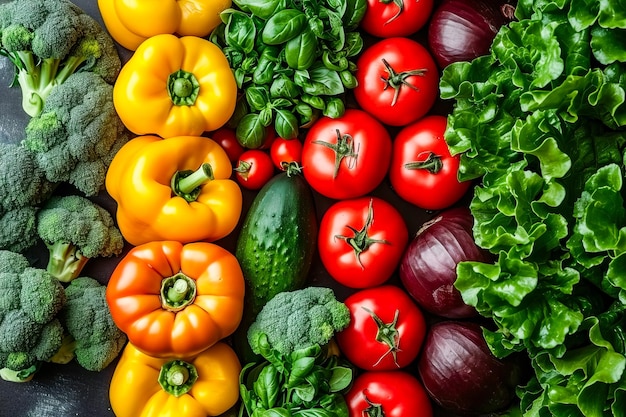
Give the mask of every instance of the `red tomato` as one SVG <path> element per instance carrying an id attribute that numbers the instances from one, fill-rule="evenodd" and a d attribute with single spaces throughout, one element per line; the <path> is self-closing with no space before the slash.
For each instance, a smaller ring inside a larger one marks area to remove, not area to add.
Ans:
<path id="1" fill-rule="evenodd" d="M 375 0 L 368 0 L 365 14 L 360 24 L 361 28 L 366 32 L 370 34 L 381 38 L 409 36 L 419 31 L 427 22 L 430 17 L 433 10 L 433 0 L 395 0 L 391 1 Z"/>
<path id="2" fill-rule="evenodd" d="M 421 208 L 428 210 L 438 210 L 446 208 L 460 200 L 470 187 L 471 181 L 458 182 L 458 173 L 460 157 L 451 155 L 444 137 L 447 121 L 446 117 L 437 115 L 430 115 L 402 129 L 394 139 L 393 152 L 389 174 L 389 179 L 396 193 L 405 200 Z"/>
<path id="3" fill-rule="evenodd" d="M 417 358 L 426 334 L 426 324 L 424 316 L 419 308 L 404 290 L 397 286 L 386 284 L 381 286 L 359 290 L 344 301 L 350 310 L 351 320 L 347 328 L 338 333 L 336 337 L 340 350 L 350 362 L 361 369 L 381 371 L 388 370 L 395 370 L 406 367 Z"/>
<path id="4" fill-rule="evenodd" d="M 314 190 L 327 197 L 334 199 L 346 199 L 360 197 L 373 191 L 384 179 L 389 166 L 392 147 L 391 138 L 386 128 L 371 115 L 359 109 L 347 109 L 342 117 L 337 118 L 321 117 L 310 127 L 303 144 L 302 163 L 304 177 Z"/>
<path id="5" fill-rule="evenodd" d="M 278 137 L 272 141 L 270 148 L 270 155 L 275 167 L 281 170 L 285 170 L 286 166 L 291 163 L 296 163 L 301 166 L 302 160 L 302 150 L 303 146 L 301 141 L 298 139 L 286 139 Z"/>
<path id="6" fill-rule="evenodd" d="M 237 182 L 243 187 L 252 190 L 260 190 L 274 174 L 274 166 L 270 156 L 267 152 L 257 149 L 249 149 L 242 153 L 238 160 L 237 164 L 234 170 Z"/>
<path id="7" fill-rule="evenodd" d="M 439 77 L 438 68 L 430 52 L 418 42 L 408 38 L 395 37 L 381 40 L 371 46 L 364 51 L 357 61 L 357 69 L 355 74 L 358 84 L 353 90 L 357 102 L 361 108 L 371 114 L 383 123 L 393 126 L 403 126 L 417 120 L 427 114 L 434 104 L 439 94 Z"/>
<path id="8" fill-rule="evenodd" d="M 223 127 L 215 131 L 211 132 L 210 137 L 222 147 L 226 152 L 231 162 L 236 162 L 245 149 L 240 144 L 236 137 L 235 130 L 225 127 Z"/>
<path id="9" fill-rule="evenodd" d="M 433 409 L 428 395 L 420 381 L 414 376 L 404 371 L 380 371 L 378 372 L 364 372 L 355 378 L 353 385 L 345 396 L 349 411 L 349 417 L 379 416 L 392 417 L 433 417 Z"/>
<path id="10" fill-rule="evenodd" d="M 375 197 L 360 197 L 360 198 L 338 201 L 328 208 L 321 219 L 318 236 L 318 247 L 321 260 L 325 268 L 334 279 L 345 286 L 353 288 L 365 288 L 379 285 L 387 281 L 396 269 L 408 243 L 408 231 L 405 221 L 397 209 L 383 199 Z"/>

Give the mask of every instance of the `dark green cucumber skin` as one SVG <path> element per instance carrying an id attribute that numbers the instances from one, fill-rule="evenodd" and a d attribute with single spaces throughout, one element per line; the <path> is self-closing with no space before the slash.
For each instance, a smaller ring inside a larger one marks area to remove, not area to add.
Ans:
<path id="1" fill-rule="evenodd" d="M 279 292 L 295 290 L 304 286 L 315 252 L 318 227 L 315 205 L 312 191 L 302 176 L 298 174 L 288 175 L 284 172 L 273 177 L 259 192 L 253 201 L 246 215 L 237 241 L 235 254 L 240 263 L 247 286 L 247 306 L 255 316 L 265 303 Z"/>

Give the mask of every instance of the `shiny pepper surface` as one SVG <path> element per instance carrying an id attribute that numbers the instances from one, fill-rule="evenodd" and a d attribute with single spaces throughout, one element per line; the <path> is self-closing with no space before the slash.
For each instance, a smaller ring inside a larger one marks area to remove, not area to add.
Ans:
<path id="1" fill-rule="evenodd" d="M 106 298 L 114 323 L 127 335 L 130 342 L 140 350 L 151 356 L 181 358 L 196 355 L 234 332 L 242 319 L 245 285 L 242 270 L 236 257 L 227 250 L 216 244 L 205 242 L 197 242 L 184 245 L 173 241 L 149 242 L 132 248 L 122 259 L 114 270 L 107 285 Z"/>
<path id="2" fill-rule="evenodd" d="M 106 28 L 115 41 L 127 49 L 134 51 L 144 41 L 148 38 L 160 34 L 177 34 L 183 36 L 189 35 L 203 37 L 209 35 L 213 29 L 221 23 L 220 13 L 232 5 L 232 0 L 98 0 L 98 6 Z"/>
<path id="3" fill-rule="evenodd" d="M 185 243 L 197 241 L 215 241 L 231 233 L 238 223 L 242 209 L 242 192 L 238 184 L 231 179 L 232 165 L 224 149 L 213 140 L 202 136 L 187 136 L 165 139 L 150 135 L 134 137 L 118 151 L 111 163 L 105 179 L 106 190 L 117 203 L 116 218 L 123 237 L 133 245 L 159 240 L 175 240 Z"/>
<path id="4" fill-rule="evenodd" d="M 235 405 L 239 397 L 238 375 L 241 370 L 241 365 L 235 353 L 227 344 L 220 342 L 197 355 L 179 360 L 167 358 L 157 358 L 146 355 L 129 343 L 125 348 L 115 369 L 110 385 L 109 395 L 112 409 L 117 417 L 201 417 L 221 415 Z"/>
<path id="5" fill-rule="evenodd" d="M 205 132 L 217 130 L 228 121 L 234 112 L 237 93 L 237 85 L 228 60 L 219 47 L 206 39 L 193 36 L 179 38 L 173 35 L 164 34 L 154 36 L 143 42 L 123 67 L 114 85 L 113 98 L 115 108 L 126 127 L 136 135 L 155 134 L 165 138 L 186 135 L 200 135 Z"/>

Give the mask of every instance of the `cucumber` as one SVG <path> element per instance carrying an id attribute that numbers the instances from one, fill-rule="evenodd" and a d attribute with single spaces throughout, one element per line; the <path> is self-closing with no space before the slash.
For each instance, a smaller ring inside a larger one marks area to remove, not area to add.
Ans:
<path id="1" fill-rule="evenodd" d="M 247 284 L 246 292 L 248 312 L 255 316 L 267 301 L 280 292 L 293 290 L 303 287 L 310 269 L 315 252 L 318 226 L 314 199 L 310 187 L 299 173 L 283 172 L 276 175 L 262 188 L 254 199 L 245 217 L 237 240 L 235 255 L 239 261 Z"/>
<path id="2" fill-rule="evenodd" d="M 247 339 L 247 330 L 265 304 L 279 292 L 290 291 L 301 288 L 305 285 L 316 250 L 318 226 L 315 204 L 311 189 L 301 174 L 289 170 L 276 175 L 258 192 L 245 216 L 236 244 L 235 255 L 241 266 L 246 284 L 246 290 L 243 317 L 240 325 L 232 338 L 234 349 L 245 363 L 258 359 L 249 346 Z"/>

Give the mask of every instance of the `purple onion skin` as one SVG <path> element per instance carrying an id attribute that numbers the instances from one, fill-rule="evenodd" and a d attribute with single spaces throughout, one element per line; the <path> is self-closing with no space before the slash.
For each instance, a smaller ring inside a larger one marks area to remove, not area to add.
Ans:
<path id="1" fill-rule="evenodd" d="M 445 0 L 436 8 L 432 15 L 428 30 L 428 45 L 440 69 L 444 68 L 452 63 L 462 61 L 470 61 L 480 56 L 487 55 L 493 41 L 500 27 L 512 21 L 515 7 L 514 3 L 508 3 L 504 0 Z"/>
<path id="2" fill-rule="evenodd" d="M 490 257 L 488 253 L 477 246 L 472 235 L 473 218 L 469 209 L 465 207 L 459 207 L 446 210 L 422 226 L 408 246 L 400 263 L 399 270 L 399 276 L 405 289 L 422 308 L 431 313 L 442 317 L 458 319 L 476 316 L 477 312 L 473 307 L 465 304 L 459 291 L 453 286 L 457 277 L 456 270 L 457 264 L 462 261 L 476 261 L 487 262 Z"/>
<path id="3" fill-rule="evenodd" d="M 432 325 L 427 334 L 418 363 L 418 372 L 422 382 L 431 399 L 444 409 L 462 416 L 475 415 L 497 412 L 507 407 L 512 401 L 515 395 L 515 388 L 521 381 L 520 363 L 512 358 L 498 359 L 490 351 L 483 337 L 481 328 L 478 324 L 470 322 L 442 321 Z"/>

